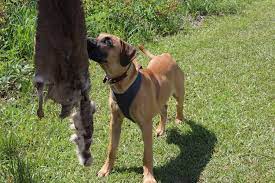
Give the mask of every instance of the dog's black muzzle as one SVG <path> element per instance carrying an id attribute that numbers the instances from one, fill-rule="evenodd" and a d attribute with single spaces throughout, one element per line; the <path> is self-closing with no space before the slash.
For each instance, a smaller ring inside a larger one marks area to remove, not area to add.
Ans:
<path id="1" fill-rule="evenodd" d="M 88 38 L 87 41 L 87 48 L 89 59 L 91 59 L 95 61 L 95 62 L 102 63 L 106 63 L 107 53 L 101 48 L 100 44 L 97 43 L 96 39 L 92 38 Z"/>

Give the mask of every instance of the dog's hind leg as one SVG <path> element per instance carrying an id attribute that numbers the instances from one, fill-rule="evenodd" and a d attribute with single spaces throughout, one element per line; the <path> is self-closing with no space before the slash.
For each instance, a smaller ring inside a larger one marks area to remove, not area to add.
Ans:
<path id="1" fill-rule="evenodd" d="M 175 113 L 177 113 L 176 116 L 176 124 L 177 124 L 181 123 L 184 119 L 183 112 L 183 97 L 178 97 L 175 95 L 173 95 L 177 102 L 176 107 L 177 112 Z"/>
<path id="2" fill-rule="evenodd" d="M 168 106 L 166 105 L 165 105 L 161 108 L 160 115 L 160 121 L 157 128 L 156 133 L 158 137 L 163 135 L 165 132 L 165 127 L 167 120 L 167 110 Z"/>
<path id="3" fill-rule="evenodd" d="M 143 183 L 156 183 L 156 181 L 153 174 L 153 152 L 152 147 L 153 149 L 152 129 L 152 120 L 145 122 L 140 125 L 140 129 L 141 128 L 144 145 L 144 149 L 143 164 Z"/>
<path id="4" fill-rule="evenodd" d="M 178 85 L 176 85 L 175 90 L 175 94 L 174 92 L 173 96 L 176 100 L 177 101 L 176 108 L 177 112 L 176 110 L 176 124 L 177 124 L 181 123 L 184 119 L 183 110 L 183 105 L 185 93 L 184 82 L 184 78 L 182 77 L 183 79 L 179 81 Z"/>

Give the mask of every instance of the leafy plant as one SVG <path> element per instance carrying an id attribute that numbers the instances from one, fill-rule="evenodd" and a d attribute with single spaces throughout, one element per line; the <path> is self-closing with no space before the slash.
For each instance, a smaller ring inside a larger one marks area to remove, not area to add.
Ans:
<path id="1" fill-rule="evenodd" d="M 159 37 L 174 34 L 184 29 L 187 24 L 184 19 L 189 14 L 194 16 L 210 14 L 217 14 L 236 13 L 242 4 L 251 0 L 159 0 L 120 0 L 116 1 L 110 0 L 103 1 L 97 0 L 84 0 L 85 13 L 88 35 L 94 37 L 101 32 L 107 32 L 116 35 L 133 44 L 140 44 L 146 41 L 157 41 Z M 32 59 L 34 43 L 36 12 L 36 0 L 4 0 L 4 4 L 0 5 L 0 60 L 0 97 L 19 96 L 18 93 L 25 93 L 29 91 L 32 86 L 32 82 L 33 68 Z"/>

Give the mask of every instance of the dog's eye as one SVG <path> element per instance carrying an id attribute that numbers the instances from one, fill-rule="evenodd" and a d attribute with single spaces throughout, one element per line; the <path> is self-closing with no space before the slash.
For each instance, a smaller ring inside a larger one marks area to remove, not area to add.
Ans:
<path id="1" fill-rule="evenodd" d="M 103 39 L 102 42 L 108 46 L 108 47 L 112 47 L 113 46 L 112 39 L 109 37 L 107 37 Z"/>

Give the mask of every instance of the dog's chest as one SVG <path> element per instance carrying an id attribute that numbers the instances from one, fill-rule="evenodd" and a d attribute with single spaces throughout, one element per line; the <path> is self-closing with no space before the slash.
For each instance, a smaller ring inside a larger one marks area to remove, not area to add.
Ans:
<path id="1" fill-rule="evenodd" d="M 126 118 L 127 118 L 134 122 L 130 115 L 130 109 L 131 105 L 137 94 L 140 88 L 142 79 L 141 74 L 139 71 L 137 77 L 134 82 L 124 93 L 120 94 L 118 94 L 112 91 L 112 97 L 117 103 L 120 109 Z"/>

